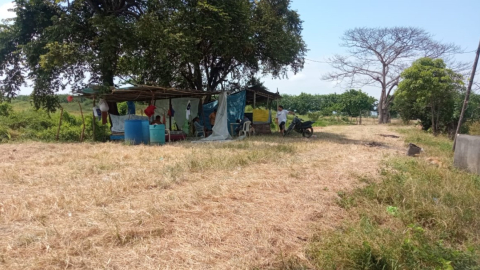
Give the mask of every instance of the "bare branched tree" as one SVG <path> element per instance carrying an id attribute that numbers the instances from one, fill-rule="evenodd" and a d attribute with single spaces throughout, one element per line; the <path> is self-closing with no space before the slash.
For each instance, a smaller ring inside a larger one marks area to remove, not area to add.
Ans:
<path id="1" fill-rule="evenodd" d="M 398 84 L 400 79 L 400 73 L 415 60 L 421 57 L 429 57 L 434 58 L 445 57 L 444 61 L 449 61 L 449 57 L 460 51 L 459 47 L 453 44 L 444 44 L 433 40 L 431 35 L 422 29 L 411 27 L 395 27 L 393 28 L 357 28 L 346 31 L 343 37 L 341 46 L 348 48 L 348 56 L 336 55 L 328 60 L 329 62 L 337 71 L 331 73 L 324 76 L 323 79 L 333 81 L 340 83 L 344 82 L 348 83 L 350 87 L 361 87 L 367 85 L 377 85 L 381 86 L 381 94 L 378 105 L 379 123 L 388 123 L 390 120 L 389 113 L 389 107 L 393 99 L 393 92 Z"/>

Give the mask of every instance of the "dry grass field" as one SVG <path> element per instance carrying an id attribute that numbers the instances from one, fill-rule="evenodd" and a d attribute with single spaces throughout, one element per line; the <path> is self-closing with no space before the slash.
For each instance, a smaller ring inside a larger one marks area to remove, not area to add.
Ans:
<path id="1" fill-rule="evenodd" d="M 232 269 L 273 268 L 281 264 L 284 258 L 294 258 L 304 262 L 304 252 L 307 241 L 318 228 L 335 228 L 344 220 L 350 218 L 345 210 L 337 205 L 337 192 L 350 190 L 359 185 L 359 176 L 375 179 L 378 175 L 378 164 L 389 156 L 403 154 L 403 140 L 382 137 L 377 134 L 392 134 L 386 126 L 338 126 L 316 129 L 316 137 L 309 139 L 299 137 L 259 136 L 236 142 L 196 144 L 189 142 L 175 143 L 160 147 L 133 146 L 111 143 L 56 144 L 52 143 L 16 143 L 0 145 L 0 269 Z"/>

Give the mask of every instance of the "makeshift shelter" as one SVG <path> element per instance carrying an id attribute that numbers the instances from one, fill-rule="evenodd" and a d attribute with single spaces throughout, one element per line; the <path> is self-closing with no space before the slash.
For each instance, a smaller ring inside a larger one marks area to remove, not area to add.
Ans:
<path id="1" fill-rule="evenodd" d="M 246 104 L 248 105 L 252 105 L 253 108 L 256 108 L 258 104 L 263 104 L 267 106 L 265 107 L 269 107 L 272 102 L 277 101 L 281 99 L 281 95 L 277 92 L 276 93 L 268 91 L 258 86 L 254 86 L 246 89 L 245 88 L 246 94 Z"/>
<path id="2" fill-rule="evenodd" d="M 102 99 L 108 102 L 141 101 L 149 102 L 156 107 L 152 119 L 158 115 L 162 118 L 163 117 L 169 130 L 172 130 L 172 116 L 179 127 L 184 130 L 188 135 L 188 123 L 192 118 L 198 114 L 198 109 L 202 108 L 203 100 L 206 96 L 213 95 L 217 95 L 222 93 L 218 91 L 214 92 L 210 91 L 209 92 L 196 90 L 171 88 L 155 86 L 135 85 L 135 86 L 113 89 L 115 88 L 106 89 L 103 87 L 91 87 L 83 89 L 80 93 L 87 98 L 93 99 L 95 104 L 95 99 Z M 112 132 L 122 133 L 122 123 L 127 119 L 142 119 L 146 117 L 129 115 L 127 116 L 115 116 L 111 115 L 112 127 Z M 172 137 L 175 138 L 174 132 Z M 187 113 L 189 117 L 187 120 Z"/>
<path id="3" fill-rule="evenodd" d="M 237 91 L 237 93 L 245 92 L 246 98 L 245 104 L 253 106 L 253 113 L 245 115 L 252 121 L 252 126 L 253 126 L 257 134 L 270 134 L 271 132 L 270 124 L 271 124 L 273 119 L 270 108 L 275 101 L 278 106 L 278 102 L 281 98 L 280 94 L 271 92 L 266 90 L 258 86 L 254 86 L 249 88 L 242 90 Z M 268 109 L 265 110 L 258 108 L 259 104 L 263 105 Z"/>

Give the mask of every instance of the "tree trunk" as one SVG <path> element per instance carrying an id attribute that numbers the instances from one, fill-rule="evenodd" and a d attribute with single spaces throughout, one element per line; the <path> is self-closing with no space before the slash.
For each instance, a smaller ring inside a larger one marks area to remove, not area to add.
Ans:
<path id="1" fill-rule="evenodd" d="M 383 105 L 384 101 L 384 91 L 382 90 L 381 96 L 379 101 L 377 110 L 378 116 L 378 122 L 379 124 L 383 124 L 384 122 Z"/>
<path id="2" fill-rule="evenodd" d="M 379 124 L 383 124 L 390 123 L 391 119 L 390 118 L 389 108 L 390 102 L 388 102 L 388 98 L 386 94 L 386 87 L 384 86 L 382 86 L 382 91 L 378 107 L 378 122 Z"/>
<path id="3" fill-rule="evenodd" d="M 431 111 L 432 116 L 431 114 L 432 120 L 431 119 L 432 125 L 432 131 L 434 136 L 438 135 L 437 134 L 437 130 L 435 120 L 435 111 L 433 105 Z"/>

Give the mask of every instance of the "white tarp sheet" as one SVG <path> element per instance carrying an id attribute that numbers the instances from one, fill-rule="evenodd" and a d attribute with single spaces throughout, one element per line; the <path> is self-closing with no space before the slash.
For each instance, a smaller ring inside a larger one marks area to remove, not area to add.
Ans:
<path id="1" fill-rule="evenodd" d="M 186 112 L 188 103 L 190 100 L 190 105 L 191 105 L 190 109 L 191 113 L 190 117 L 188 121 L 189 123 L 195 117 L 197 116 L 198 112 L 199 99 L 197 98 L 174 98 L 176 99 L 172 99 L 172 106 L 175 111 L 174 119 L 178 126 L 182 129 L 185 123 L 186 119 Z"/>
<path id="2" fill-rule="evenodd" d="M 201 141 L 219 141 L 224 140 L 231 139 L 228 129 L 228 125 L 227 104 L 227 93 L 226 91 L 220 94 L 216 116 L 212 134 L 209 136 L 200 140 Z"/>
<path id="3" fill-rule="evenodd" d="M 188 101 L 190 101 L 191 107 L 190 109 L 191 113 L 189 121 L 190 121 L 197 115 L 199 102 L 199 98 L 173 98 L 172 101 L 172 107 L 174 111 L 174 116 L 172 120 L 176 120 L 175 121 L 181 130 L 186 120 L 186 112 Z M 165 115 L 166 121 L 166 126 L 169 127 L 169 118 L 168 114 L 169 106 L 169 99 L 164 99 L 160 100 L 155 100 L 155 107 L 156 107 L 154 116 L 160 115 L 163 122 L 163 115 Z"/>

